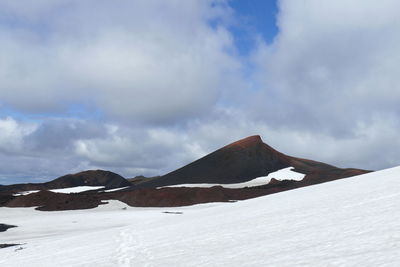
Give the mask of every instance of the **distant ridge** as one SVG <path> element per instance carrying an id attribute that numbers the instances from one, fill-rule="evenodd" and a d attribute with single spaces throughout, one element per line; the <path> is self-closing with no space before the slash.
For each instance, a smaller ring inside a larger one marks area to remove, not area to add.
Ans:
<path id="1" fill-rule="evenodd" d="M 132 184 L 123 177 L 118 174 L 109 171 L 99 170 L 89 170 L 73 174 L 68 174 L 60 177 L 50 182 L 44 184 L 50 189 L 57 188 L 63 188 L 79 186 L 103 186 L 106 188 L 110 189 L 127 186 Z"/>
<path id="2" fill-rule="evenodd" d="M 0 186 L 0 191 L 16 191 L 44 190 L 55 189 L 72 187 L 81 186 L 103 186 L 107 189 L 110 189 L 127 186 L 133 185 L 123 177 L 115 173 L 109 171 L 99 170 L 89 170 L 73 174 L 68 174 L 55 179 L 49 182 L 41 183 L 36 183 L 18 184 L 12 185 Z"/>
<path id="3" fill-rule="evenodd" d="M 219 149 L 183 167 L 162 176 L 149 178 L 141 177 L 134 177 L 131 183 L 118 174 L 101 170 L 94 170 L 65 175 L 47 183 L 35 184 L 21 184 L 5 186 L 0 186 L 0 206 L 15 207 L 36 207 L 36 209 L 49 211 L 56 210 L 85 209 L 96 207 L 111 199 L 119 200 L 132 206 L 147 207 L 173 207 L 212 202 L 224 202 L 242 200 L 271 194 L 366 173 L 371 171 L 356 169 L 344 169 L 316 161 L 288 156 L 278 151 L 264 143 L 259 135 L 254 135 L 234 142 Z M 292 166 L 296 171 L 306 175 L 302 180 L 295 180 L 284 177 L 268 180 L 263 183 L 253 186 L 245 186 L 241 188 L 227 188 L 223 185 L 246 182 L 258 177 L 266 176 L 270 173 Z M 42 191 L 25 195 L 15 195 L 15 193 L 23 191 L 56 189 L 77 186 L 102 186 L 106 189 L 119 188 L 119 190 L 111 191 L 100 189 L 90 190 L 85 192 L 69 194 L 65 193 L 56 193 L 49 191 Z M 203 188 L 195 187 L 200 183 L 222 185 Z M 176 187 L 163 187 L 170 185 L 179 185 Z M 193 184 L 189 187 L 185 187 L 184 184 Z"/>

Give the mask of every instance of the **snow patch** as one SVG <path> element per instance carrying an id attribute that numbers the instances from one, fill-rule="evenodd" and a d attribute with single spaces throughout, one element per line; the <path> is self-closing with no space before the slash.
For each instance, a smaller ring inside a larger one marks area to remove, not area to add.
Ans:
<path id="1" fill-rule="evenodd" d="M 184 184 L 165 186 L 163 187 L 196 187 L 207 188 L 215 186 L 222 186 L 226 188 L 233 188 L 231 189 L 239 188 L 259 186 L 268 184 L 271 180 L 273 178 L 277 180 L 292 180 L 301 181 L 306 175 L 301 173 L 293 171 L 294 167 L 288 167 L 268 174 L 267 176 L 259 177 L 249 181 L 241 183 L 227 184 L 208 184 L 204 183 L 200 184 Z M 162 186 L 158 188 L 163 188 Z"/>
<path id="2" fill-rule="evenodd" d="M 128 186 L 124 187 L 116 188 L 113 189 L 103 190 L 103 192 L 113 192 L 128 188 L 130 187 Z"/>
<path id="3" fill-rule="evenodd" d="M 104 186 L 78 186 L 76 187 L 65 188 L 57 189 L 51 189 L 47 191 L 49 191 L 57 193 L 64 193 L 68 194 L 73 193 L 78 193 L 92 190 L 96 190 L 104 188 Z M 39 190 L 34 190 L 30 191 L 25 191 L 14 194 L 12 195 L 17 196 L 26 195 L 39 192 Z"/>

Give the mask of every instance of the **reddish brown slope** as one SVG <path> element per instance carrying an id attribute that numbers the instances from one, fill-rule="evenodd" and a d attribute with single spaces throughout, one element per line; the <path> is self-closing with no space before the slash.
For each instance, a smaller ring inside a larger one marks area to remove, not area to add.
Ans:
<path id="1" fill-rule="evenodd" d="M 277 151 L 263 142 L 259 135 L 248 137 L 225 146 L 218 150 L 209 154 L 204 157 L 165 175 L 147 182 L 143 182 L 133 188 L 149 188 L 170 185 L 189 184 L 204 183 L 223 184 L 238 183 L 248 181 L 257 177 L 265 176 L 274 171 L 291 166 L 297 171 L 308 175 L 312 174 L 314 181 L 322 177 L 327 177 L 333 172 L 336 180 L 338 178 L 351 176 L 348 170 L 342 169 L 320 162 L 288 156 L 282 153 Z M 355 170 L 354 173 L 359 174 L 367 172 L 362 170 Z"/>
<path id="2" fill-rule="evenodd" d="M 223 184 L 244 182 L 256 177 L 267 175 L 269 173 L 289 166 L 287 160 L 283 160 L 283 154 L 278 152 L 264 144 L 259 136 L 251 136 L 223 147 L 214 152 L 179 169 L 146 183 L 141 183 L 139 187 L 154 187 L 168 185 L 172 185 L 192 183 L 218 183 Z"/>

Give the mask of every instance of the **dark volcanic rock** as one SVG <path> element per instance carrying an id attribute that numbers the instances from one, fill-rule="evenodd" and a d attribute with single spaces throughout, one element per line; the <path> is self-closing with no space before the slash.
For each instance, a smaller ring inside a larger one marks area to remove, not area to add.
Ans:
<path id="1" fill-rule="evenodd" d="M 271 193 L 276 193 L 279 189 L 275 188 L 261 189 L 256 188 L 234 189 L 224 188 L 220 186 L 209 188 L 167 188 L 157 189 L 153 188 L 147 189 L 140 189 L 132 191 L 122 192 L 98 193 L 89 193 L 67 194 L 55 193 L 48 191 L 43 191 L 23 196 L 19 196 L 7 203 L 6 207 L 37 207 L 38 210 L 45 211 L 70 210 L 81 209 L 89 209 L 105 203 L 105 201 L 112 199 L 119 200 L 131 206 L 142 207 L 174 207 L 192 205 L 201 203 L 216 202 L 229 202 L 233 200 L 242 200 L 257 197 Z"/>
<path id="2" fill-rule="evenodd" d="M 87 209 L 94 208 L 101 204 L 103 204 L 100 198 L 101 194 L 92 193 L 70 194 L 55 193 L 50 191 L 39 191 L 39 192 L 17 197 L 6 204 L 7 207 L 37 207 L 36 209 L 44 211 L 68 210 L 83 209 Z"/>
<path id="3" fill-rule="evenodd" d="M 0 232 L 4 232 L 8 230 L 10 228 L 14 228 L 18 226 L 13 225 L 9 225 L 0 223 Z"/>
<path id="4" fill-rule="evenodd" d="M 11 194 L 13 193 L 5 192 L 0 192 L 0 207 L 5 205 L 6 203 L 15 198 L 16 197 Z"/>
<path id="5" fill-rule="evenodd" d="M 121 176 L 115 173 L 109 171 L 97 170 L 91 170 L 73 174 L 69 174 L 58 178 L 52 181 L 44 184 L 50 189 L 59 188 L 63 188 L 79 186 L 104 186 L 109 189 L 123 187 L 132 185 L 131 183 Z"/>
<path id="6" fill-rule="evenodd" d="M 174 207 L 192 205 L 201 203 L 218 202 L 229 202 L 233 200 L 242 200 L 265 195 L 267 191 L 266 190 L 252 189 L 230 189 L 219 186 L 208 188 L 189 188 L 183 187 L 154 189 L 156 188 L 140 189 L 132 191 L 109 194 L 108 197 L 112 199 L 117 199 L 131 206 L 142 207 Z"/>

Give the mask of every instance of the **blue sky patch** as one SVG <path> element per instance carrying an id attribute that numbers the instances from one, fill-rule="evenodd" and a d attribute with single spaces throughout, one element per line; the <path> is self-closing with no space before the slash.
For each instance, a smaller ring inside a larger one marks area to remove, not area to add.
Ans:
<path id="1" fill-rule="evenodd" d="M 237 24 L 230 29 L 233 34 L 235 39 L 235 43 L 240 54 L 245 55 L 252 51 L 256 44 L 257 38 L 262 38 L 266 43 L 271 43 L 278 32 L 278 29 L 276 23 L 276 17 L 278 13 L 278 7 L 277 0 L 230 0 L 230 6 L 234 9 L 236 14 Z"/>

